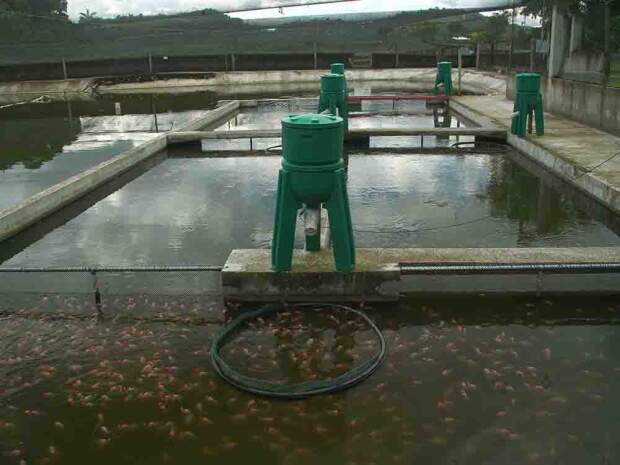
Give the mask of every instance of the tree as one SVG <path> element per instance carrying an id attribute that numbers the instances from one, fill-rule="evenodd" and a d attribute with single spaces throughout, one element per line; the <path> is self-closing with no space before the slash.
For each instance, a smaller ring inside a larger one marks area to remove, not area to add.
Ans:
<path id="1" fill-rule="evenodd" d="M 469 39 L 472 44 L 477 45 L 485 43 L 489 40 L 485 31 L 475 31 L 477 32 L 473 32 L 469 35 Z"/>
<path id="2" fill-rule="evenodd" d="M 527 15 L 540 18 L 548 36 L 550 32 L 553 6 L 560 6 L 566 11 L 572 14 L 577 14 L 582 16 L 584 20 L 584 45 L 588 48 L 598 50 L 604 50 L 605 35 L 605 31 L 602 25 L 602 21 L 605 6 L 609 6 L 612 19 L 611 24 L 611 45 L 617 47 L 620 40 L 616 39 L 619 35 L 614 33 L 614 27 L 619 28 L 613 25 L 616 17 L 620 16 L 620 2 L 613 0 L 526 0 L 523 12 Z"/>
<path id="3" fill-rule="evenodd" d="M 67 7 L 67 0 L 0 0 L 0 11 L 8 11 L 37 16 L 62 16 L 66 17 Z"/>
<path id="4" fill-rule="evenodd" d="M 419 27 L 415 27 L 414 31 L 418 34 L 423 42 L 431 43 L 437 41 L 438 29 L 437 23 L 432 21 L 424 21 Z"/>
<path id="5" fill-rule="evenodd" d="M 485 30 L 485 35 L 490 46 L 491 56 L 491 65 L 494 65 L 495 59 L 495 51 L 497 43 L 501 41 L 505 38 L 509 25 L 509 20 L 510 14 L 507 10 L 494 14 L 487 19 Z"/>
<path id="6" fill-rule="evenodd" d="M 613 17 L 611 21 L 611 33 L 612 49 L 616 51 L 620 51 L 620 15 L 616 15 L 618 16 Z"/>
<path id="7" fill-rule="evenodd" d="M 455 20 L 457 21 L 450 21 L 448 24 L 448 30 L 450 38 L 459 37 L 466 33 L 466 28 L 463 22 L 459 20 Z"/>
<path id="8" fill-rule="evenodd" d="M 61 4 L 62 2 L 58 0 L 29 0 L 30 7 L 33 14 L 38 15 L 55 15 L 63 9 Z M 64 2 L 64 11 L 66 14 L 66 2 Z"/>
<path id="9" fill-rule="evenodd" d="M 85 23 L 97 21 L 100 18 L 97 18 L 97 14 L 96 12 L 92 12 L 88 9 L 84 12 L 80 13 L 79 18 L 79 22 L 81 23 Z"/>
<path id="10" fill-rule="evenodd" d="M 425 21 L 421 22 L 397 27 L 388 33 L 385 38 L 386 42 L 398 43 L 400 41 L 407 41 L 416 40 L 425 43 L 432 43 L 438 41 L 438 27 L 436 22 L 430 21 Z"/>

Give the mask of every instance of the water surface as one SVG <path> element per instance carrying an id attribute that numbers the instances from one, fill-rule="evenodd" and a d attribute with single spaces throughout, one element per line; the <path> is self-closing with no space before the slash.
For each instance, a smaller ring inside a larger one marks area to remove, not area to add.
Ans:
<path id="1" fill-rule="evenodd" d="M 172 297 L 151 295 L 112 298 L 105 304 L 103 320 L 92 317 L 92 302 L 69 296 L 30 296 L 27 307 L 15 312 L 23 303 L 2 300 L 0 334 L 0 456 L 3 464 L 44 463 L 147 464 L 175 463 L 342 464 L 404 464 L 421 461 L 445 464 L 514 463 L 612 464 L 619 458 L 620 410 L 617 393 L 620 386 L 620 354 L 617 300 L 589 300 L 553 301 L 510 299 L 445 300 L 402 302 L 399 306 L 368 309 L 388 340 L 387 358 L 379 371 L 366 382 L 346 392 L 296 402 L 274 401 L 241 393 L 220 380 L 212 370 L 208 356 L 209 345 L 223 318 L 220 305 L 201 296 Z M 376 342 L 366 326 L 335 313 L 335 318 L 317 318 L 295 313 L 249 326 L 226 347 L 225 358 L 247 374 L 277 380 L 333 376 L 372 353 Z"/>
<path id="2" fill-rule="evenodd" d="M 0 135 L 0 209 L 9 208 L 35 194 L 155 137 L 158 132 L 168 131 L 204 115 L 206 110 L 188 110 L 172 112 L 172 107 L 164 101 L 151 104 L 151 99 L 138 103 L 132 99 L 121 104 L 121 115 L 114 115 L 114 102 L 100 102 L 96 105 L 86 103 L 66 102 L 61 103 L 19 106 L 1 114 L 3 132 Z M 151 110 L 151 114 L 144 114 L 146 105 Z"/>
<path id="3" fill-rule="evenodd" d="M 601 222 L 590 217 L 575 201 L 505 157 L 498 155 L 355 155 L 350 158 L 348 184 L 357 247 L 527 247 L 550 246 L 612 246 L 620 244 L 618 236 Z M 40 266 L 189 264 L 223 264 L 232 248 L 270 247 L 279 157 L 250 157 L 169 159 L 105 198 L 7 261 L 7 265 Z M 298 247 L 302 246 L 299 226 Z"/>

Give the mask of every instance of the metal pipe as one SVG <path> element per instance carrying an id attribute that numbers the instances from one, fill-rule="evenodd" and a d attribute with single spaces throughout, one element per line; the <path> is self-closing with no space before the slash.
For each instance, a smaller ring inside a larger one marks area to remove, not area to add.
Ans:
<path id="1" fill-rule="evenodd" d="M 305 207 L 303 216 L 304 224 L 305 236 L 314 236 L 318 234 L 320 229 L 320 224 L 321 210 L 316 208 Z"/>
<path id="2" fill-rule="evenodd" d="M 445 101 L 449 100 L 449 96 L 443 95 L 369 95 L 365 96 L 348 96 L 348 102 L 374 101 L 380 101 L 411 100 L 434 101 Z"/>
<path id="3" fill-rule="evenodd" d="M 458 90 L 458 94 L 461 95 L 462 91 L 462 67 L 463 69 L 462 62 L 462 50 L 460 46 L 457 48 L 458 62 L 458 86 L 457 84 Z"/>
<path id="4" fill-rule="evenodd" d="M 254 11 L 264 10 L 271 9 L 279 9 L 303 6 L 316 5 L 332 4 L 337 3 L 354 2 L 359 0 L 312 0 L 314 1 L 299 3 L 283 3 L 275 5 L 271 5 L 261 6 L 259 2 L 256 6 L 247 5 L 242 8 L 236 9 L 227 9 L 225 10 L 215 9 L 221 13 L 234 13 Z"/>
<path id="5" fill-rule="evenodd" d="M 401 275 L 417 275 L 421 274 L 440 275 L 446 275 L 453 274 L 457 275 L 478 274 L 524 274 L 541 273 L 545 272 L 554 274 L 575 273 L 620 273 L 620 263 L 464 263 L 460 264 L 456 263 L 400 263 Z"/>
<path id="6" fill-rule="evenodd" d="M 62 68 L 64 80 L 68 80 L 68 76 L 67 65 L 65 58 L 63 56 L 62 60 L 61 65 L 62 63 Z"/>
<path id="7" fill-rule="evenodd" d="M 155 265 L 151 266 L 94 266 L 72 267 L 0 267 L 0 273 L 81 273 L 114 272 L 200 272 L 204 271 L 215 272 L 220 272 L 223 268 L 222 266 L 210 265 L 176 265 L 170 266 Z"/>
<path id="8" fill-rule="evenodd" d="M 328 212 L 326 208 L 321 208 L 321 249 L 331 249 L 331 228 L 330 228 Z"/>

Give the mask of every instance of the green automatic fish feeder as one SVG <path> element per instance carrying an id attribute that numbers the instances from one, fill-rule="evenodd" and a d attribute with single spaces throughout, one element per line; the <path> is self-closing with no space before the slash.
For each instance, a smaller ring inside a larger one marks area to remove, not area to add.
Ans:
<path id="1" fill-rule="evenodd" d="M 529 123 L 530 133 L 533 124 L 532 113 L 534 117 L 536 129 L 536 134 L 540 136 L 544 134 L 544 125 L 543 102 L 542 96 L 540 90 L 540 74 L 534 73 L 521 73 L 516 75 L 516 93 L 514 101 L 514 108 L 512 118 L 511 133 L 521 137 L 525 137 L 529 119 Z"/>

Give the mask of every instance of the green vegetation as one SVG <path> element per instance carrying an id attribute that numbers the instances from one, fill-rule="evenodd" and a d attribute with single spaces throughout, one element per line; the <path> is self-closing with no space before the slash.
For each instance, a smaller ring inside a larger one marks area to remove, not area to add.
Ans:
<path id="1" fill-rule="evenodd" d="M 603 27 L 604 9 L 608 5 L 610 9 L 611 21 L 611 42 L 610 46 L 612 50 L 616 50 L 620 49 L 620 2 L 611 0 L 525 0 L 525 13 L 543 18 L 542 19 L 543 25 L 549 33 L 551 26 L 551 16 L 554 4 L 561 5 L 571 12 L 576 13 L 580 13 L 583 17 L 585 22 L 584 27 L 584 38 L 586 47 L 591 49 L 600 51 L 604 50 L 605 38 L 605 28 Z"/>
<path id="2" fill-rule="evenodd" d="M 611 18 L 611 28 L 610 32 L 612 43 L 612 48 L 620 52 L 620 14 L 619 14 Z"/>
<path id="3" fill-rule="evenodd" d="M 67 18 L 67 0 L 0 0 L 0 12 L 4 12 L 6 14 L 12 13 L 18 15 L 47 16 L 52 17 Z"/>
<path id="4" fill-rule="evenodd" d="M 110 19 L 104 19 L 89 11 L 83 12 L 77 23 L 68 21 L 54 10 L 49 10 L 46 18 L 18 15 L 0 10 L 0 63 L 57 62 L 64 58 L 70 61 L 90 59 L 144 57 L 148 54 L 176 56 L 258 52 L 275 53 L 282 52 L 295 53 L 311 51 L 315 42 L 320 52 L 392 52 L 397 49 L 402 52 L 429 52 L 454 45 L 453 37 L 473 36 L 494 48 L 501 43 L 507 44 L 508 19 L 505 14 L 490 17 L 458 10 L 433 9 L 413 12 L 405 12 L 394 16 L 354 21 L 345 21 L 338 19 L 317 19 L 271 27 L 247 23 L 212 10 L 173 15 L 137 16 L 128 15 Z M 519 28 L 517 36 L 528 47 L 531 28 Z"/>
<path id="5" fill-rule="evenodd" d="M 605 53 L 605 58 L 609 68 L 605 68 L 604 73 L 608 78 L 608 85 L 612 87 L 620 87 L 620 60 L 612 58 L 620 51 L 620 1 L 614 0 L 525 0 L 525 13 L 542 18 L 542 25 L 545 30 L 545 36 L 550 37 L 552 12 L 554 5 L 559 5 L 564 9 L 572 14 L 581 16 L 583 23 L 583 46 L 586 51 L 596 54 Z M 607 15 L 609 13 L 609 31 L 605 28 Z M 606 38 L 609 32 L 609 43 L 606 43 Z"/>
<path id="6" fill-rule="evenodd" d="M 620 88 L 620 59 L 617 59 L 611 62 L 611 70 L 610 77 L 609 86 L 612 87 Z"/>

